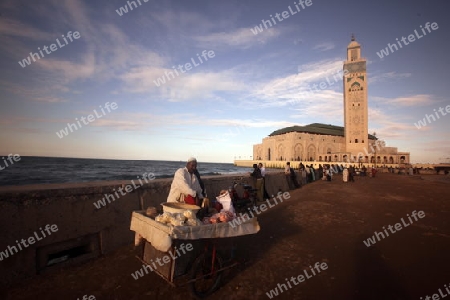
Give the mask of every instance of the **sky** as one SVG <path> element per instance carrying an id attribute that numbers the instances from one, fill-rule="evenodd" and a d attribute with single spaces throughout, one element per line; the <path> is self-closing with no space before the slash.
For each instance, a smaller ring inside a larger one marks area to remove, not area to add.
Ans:
<path id="1" fill-rule="evenodd" d="M 369 132 L 401 151 L 410 152 L 412 163 L 440 163 L 450 161 L 450 117 L 445 109 L 449 104 L 448 68 L 450 64 L 450 20 L 447 15 L 450 5 L 447 0 L 424 1 L 408 0 L 389 1 L 315 0 L 308 2 L 253 0 L 134 1 L 137 5 L 120 0 L 97 1 L 67 0 L 1 0 L 0 8 L 0 155 L 40 156 L 151 160 L 185 160 L 192 155 L 202 162 L 231 162 L 235 159 L 251 159 L 254 144 L 258 144 L 273 131 L 288 126 L 321 123 L 343 126 L 342 66 L 352 33 L 361 45 L 362 56 L 368 61 Z M 381 58 L 381 50 L 416 31 L 420 37 L 402 44 Z M 326 87 L 314 89 L 312 85 L 322 83 Z M 427 22 L 435 28 L 424 29 Z M 71 132 L 67 123 L 73 123 Z"/>

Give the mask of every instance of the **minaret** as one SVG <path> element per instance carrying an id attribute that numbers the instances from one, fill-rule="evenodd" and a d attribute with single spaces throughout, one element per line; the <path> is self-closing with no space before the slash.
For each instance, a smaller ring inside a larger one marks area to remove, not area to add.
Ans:
<path id="1" fill-rule="evenodd" d="M 366 60 L 361 57 L 361 45 L 356 41 L 354 36 L 352 35 L 351 41 L 347 48 L 347 59 L 344 63 L 343 68 L 344 74 L 343 79 L 344 93 L 344 122 L 345 134 L 346 152 L 356 157 L 360 153 L 365 153 L 369 151 L 368 144 L 368 108 L 367 85 Z"/>

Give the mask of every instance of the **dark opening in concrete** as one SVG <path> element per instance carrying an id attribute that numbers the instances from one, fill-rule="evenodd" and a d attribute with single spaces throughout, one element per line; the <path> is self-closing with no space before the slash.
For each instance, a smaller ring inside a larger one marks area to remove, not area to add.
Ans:
<path id="1" fill-rule="evenodd" d="M 36 265 L 38 274 L 47 270 L 80 263 L 99 256 L 101 254 L 100 247 L 100 233 L 96 233 L 78 238 L 52 244 L 37 248 L 36 257 L 37 261 Z"/>

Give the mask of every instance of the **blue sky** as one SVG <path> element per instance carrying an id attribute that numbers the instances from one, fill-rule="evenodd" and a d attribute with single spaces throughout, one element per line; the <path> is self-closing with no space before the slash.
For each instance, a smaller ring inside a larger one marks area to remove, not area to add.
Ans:
<path id="1" fill-rule="evenodd" d="M 397 1 L 313 0 L 298 12 L 255 35 L 251 29 L 278 13 L 295 9 L 294 1 L 205 1 L 140 1 L 141 5 L 120 15 L 115 11 L 127 5 L 127 1 L 39 0 L 35 1 L 5 0 L 0 4 L 0 102 L 0 154 L 16 153 L 22 155 L 131 159 L 180 160 L 193 156 L 204 162 L 232 162 L 235 158 L 248 159 L 252 154 L 252 147 L 273 131 L 286 126 L 307 124 L 316 122 L 343 126 L 342 80 L 335 82 L 332 76 L 341 70 L 352 32 L 362 47 L 362 56 L 368 59 L 369 133 L 375 132 L 387 145 L 411 152 L 411 162 L 444 162 L 450 157 L 449 132 L 450 116 L 442 116 L 418 129 L 414 124 L 441 107 L 450 106 L 448 81 L 450 21 L 447 15 L 450 5 L 447 0 L 425 1 Z M 436 22 L 439 28 L 381 59 L 376 52 L 419 30 L 428 22 Z M 108 103 L 116 102 L 118 107 L 62 138 L 55 134 L 68 125 Z M 24 67 L 18 63 L 40 48 L 54 44 L 58 37 L 63 46 Z M 193 58 L 197 65 L 158 87 L 154 82 L 175 66 L 189 64 Z M 70 32 L 79 31 L 80 37 L 64 45 L 61 36 Z M 327 77 L 330 82 L 325 89 L 305 94 L 314 83 L 326 82 Z M 214 57 L 200 63 L 197 56 L 205 50 L 214 52 Z"/>

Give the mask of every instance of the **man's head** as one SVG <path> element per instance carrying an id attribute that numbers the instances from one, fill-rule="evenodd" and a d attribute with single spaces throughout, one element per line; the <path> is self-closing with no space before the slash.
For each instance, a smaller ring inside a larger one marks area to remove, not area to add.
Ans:
<path id="1" fill-rule="evenodd" d="M 258 165 L 259 168 L 262 168 L 263 166 L 262 162 L 261 164 L 260 162 Z"/>
<path id="2" fill-rule="evenodd" d="M 189 173 L 192 174 L 194 173 L 197 167 L 197 162 L 196 158 L 192 157 L 190 158 L 189 158 L 187 162 L 186 167 Z"/>

